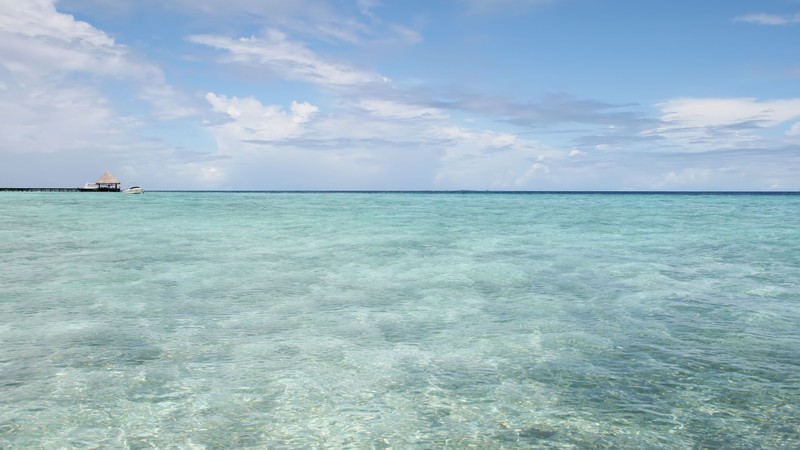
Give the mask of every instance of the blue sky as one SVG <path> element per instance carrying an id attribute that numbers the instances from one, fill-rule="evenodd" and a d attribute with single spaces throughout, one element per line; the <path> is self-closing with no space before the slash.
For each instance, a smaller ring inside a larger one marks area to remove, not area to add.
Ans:
<path id="1" fill-rule="evenodd" d="M 243 189 L 708 190 L 800 190 L 800 0 L 659 1 L 623 0 L 293 0 L 0 0 L 0 186 L 79 186 L 110 169 L 125 185 L 138 184 L 150 189 Z"/>

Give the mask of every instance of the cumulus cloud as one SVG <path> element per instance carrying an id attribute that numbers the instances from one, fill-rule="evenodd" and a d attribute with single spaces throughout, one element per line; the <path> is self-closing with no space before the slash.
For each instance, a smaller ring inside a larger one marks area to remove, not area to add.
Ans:
<path id="1" fill-rule="evenodd" d="M 306 103 L 292 102 L 290 111 L 286 111 L 279 106 L 271 105 L 264 106 L 261 102 L 251 97 L 242 99 L 235 97 L 229 98 L 223 95 L 218 95 L 210 92 L 206 96 L 214 111 L 226 115 L 230 120 L 214 127 L 218 137 L 235 141 L 274 141 L 302 136 L 304 129 L 303 125 L 310 121 L 319 110 L 316 106 Z"/>
<path id="2" fill-rule="evenodd" d="M 165 76 L 160 68 L 133 54 L 128 47 L 119 44 L 109 35 L 87 23 L 56 10 L 53 0 L 31 0 L 20 2 L 9 0 L 0 0 L 0 65 L 15 79 L 31 84 L 42 82 L 52 86 L 55 80 L 61 80 L 65 88 L 79 84 L 81 75 L 101 76 L 133 83 L 137 87 L 140 98 L 150 103 L 157 117 L 168 119 L 187 116 L 196 113 L 165 80 Z"/>
<path id="3" fill-rule="evenodd" d="M 140 70 L 125 63 L 125 48 L 114 43 L 113 39 L 101 31 L 84 22 L 77 21 L 71 16 L 57 12 L 51 0 L 34 0 L 22 2 L 3 0 L 0 4 L 0 50 L 3 56 L 0 60 L 0 64 L 10 72 L 30 76 L 68 71 L 78 71 L 119 75 L 125 73 L 127 69 Z"/>
<path id="4" fill-rule="evenodd" d="M 89 46 L 97 48 L 114 46 L 114 40 L 85 22 L 77 21 L 70 15 L 58 13 L 55 8 L 52 0 L 29 0 L 22 2 L 3 0 L 0 4 L 0 9 L 3 13 L 0 17 L 0 30 L 4 32 L 22 35 L 29 37 L 42 37 L 67 43 L 74 42 L 83 42 Z"/>

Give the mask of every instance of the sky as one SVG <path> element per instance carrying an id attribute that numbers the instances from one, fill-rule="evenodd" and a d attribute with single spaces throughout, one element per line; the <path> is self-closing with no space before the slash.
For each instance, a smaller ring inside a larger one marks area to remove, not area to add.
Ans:
<path id="1" fill-rule="evenodd" d="M 109 170 L 124 184 L 154 189 L 221 190 L 695 190 L 800 191 L 800 0 L 38 0 L 0 0 L 0 187 L 78 187 Z"/>

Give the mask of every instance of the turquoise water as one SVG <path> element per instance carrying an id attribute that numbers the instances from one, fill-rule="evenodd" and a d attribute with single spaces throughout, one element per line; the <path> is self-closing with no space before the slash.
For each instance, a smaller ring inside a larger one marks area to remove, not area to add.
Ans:
<path id="1" fill-rule="evenodd" d="M 593 195 L 218 193 L 149 193 L 142 195 L 67 193 L 2 193 L 0 203 L 0 448 L 465 448 L 800 448 L 800 195 Z"/>

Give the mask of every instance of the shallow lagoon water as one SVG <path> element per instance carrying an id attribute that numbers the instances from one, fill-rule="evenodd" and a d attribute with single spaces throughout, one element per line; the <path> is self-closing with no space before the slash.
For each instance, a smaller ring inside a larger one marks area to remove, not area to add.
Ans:
<path id="1" fill-rule="evenodd" d="M 0 207 L 0 448 L 120 447 L 125 448 L 465 448 L 799 448 L 800 439 L 800 195 L 407 194 L 393 193 L 147 193 L 140 196 L 76 193 L 2 193 Z"/>

